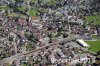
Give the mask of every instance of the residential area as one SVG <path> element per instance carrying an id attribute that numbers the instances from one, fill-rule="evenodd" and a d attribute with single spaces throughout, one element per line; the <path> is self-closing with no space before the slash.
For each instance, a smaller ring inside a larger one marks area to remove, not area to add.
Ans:
<path id="1" fill-rule="evenodd" d="M 98 0 L 0 0 L 0 66 L 100 66 L 100 1 Z"/>

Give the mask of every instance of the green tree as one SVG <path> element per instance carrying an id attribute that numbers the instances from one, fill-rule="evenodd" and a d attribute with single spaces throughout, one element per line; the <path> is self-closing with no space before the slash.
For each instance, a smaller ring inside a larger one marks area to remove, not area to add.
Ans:
<path id="1" fill-rule="evenodd" d="M 83 66 L 83 64 L 81 63 L 77 63 L 76 66 Z"/>
<path id="2" fill-rule="evenodd" d="M 100 49 L 97 53 L 97 55 L 100 55 Z"/>

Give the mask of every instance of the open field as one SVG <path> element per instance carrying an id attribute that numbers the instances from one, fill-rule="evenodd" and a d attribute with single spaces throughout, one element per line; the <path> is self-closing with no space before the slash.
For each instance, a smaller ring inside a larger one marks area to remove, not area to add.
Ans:
<path id="1" fill-rule="evenodd" d="M 95 35 L 92 35 L 92 38 L 96 41 L 87 41 L 85 42 L 91 46 L 92 47 L 88 50 L 95 52 L 99 51 L 100 49 L 100 38 Z"/>
<path id="2" fill-rule="evenodd" d="M 100 40 L 96 40 L 98 41 L 86 41 L 86 43 L 87 43 L 92 47 L 88 50 L 95 52 L 99 51 L 100 49 Z"/>

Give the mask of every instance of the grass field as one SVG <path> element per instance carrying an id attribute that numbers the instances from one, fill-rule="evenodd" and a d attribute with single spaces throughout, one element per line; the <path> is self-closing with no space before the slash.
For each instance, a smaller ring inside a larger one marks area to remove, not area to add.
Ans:
<path id="1" fill-rule="evenodd" d="M 92 35 L 92 38 L 97 41 L 87 41 L 85 42 L 91 46 L 92 47 L 88 50 L 95 52 L 99 51 L 100 49 L 100 38 L 95 35 Z"/>
<path id="2" fill-rule="evenodd" d="M 9 8 L 10 7 L 3 5 L 5 6 L 0 6 L 0 9 L 8 10 Z"/>
<path id="3" fill-rule="evenodd" d="M 98 41 L 86 41 L 86 43 L 87 43 L 92 47 L 88 50 L 95 52 L 99 51 L 100 49 L 100 40 L 96 40 Z"/>
<path id="4" fill-rule="evenodd" d="M 30 16 L 38 16 L 36 14 L 39 12 L 35 9 L 32 10 L 30 10 L 29 13 Z"/>
<path id="5" fill-rule="evenodd" d="M 87 21 L 90 23 L 90 22 L 95 21 L 96 24 L 100 24 L 100 15 L 96 15 L 94 16 L 86 16 Z"/>

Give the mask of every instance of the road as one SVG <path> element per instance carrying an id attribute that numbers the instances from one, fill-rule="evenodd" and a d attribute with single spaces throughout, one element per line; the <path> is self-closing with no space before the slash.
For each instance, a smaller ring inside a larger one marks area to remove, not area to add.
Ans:
<path id="1" fill-rule="evenodd" d="M 1 66 L 2 64 L 7 62 L 11 62 L 15 60 L 20 59 L 28 55 L 34 54 L 38 53 L 36 52 L 47 47 L 51 47 L 52 46 L 57 45 L 63 42 L 67 42 L 77 39 L 74 37 L 69 37 L 67 38 L 63 38 L 65 39 L 52 43 L 51 43 L 48 45 L 46 45 L 42 47 L 40 47 L 36 49 L 29 52 L 21 53 L 14 55 L 10 57 L 4 59 L 0 61 Z"/>

